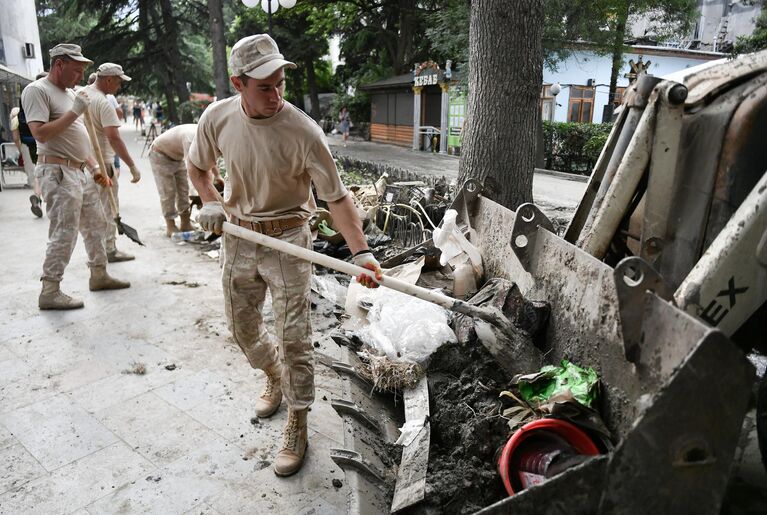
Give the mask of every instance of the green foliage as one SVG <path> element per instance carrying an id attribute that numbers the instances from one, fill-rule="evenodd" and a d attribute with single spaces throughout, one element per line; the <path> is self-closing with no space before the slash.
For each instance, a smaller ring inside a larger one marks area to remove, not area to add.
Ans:
<path id="1" fill-rule="evenodd" d="M 461 70 L 461 81 L 464 86 L 468 81 L 469 49 L 469 30 L 470 14 L 469 3 L 465 0 L 449 0 L 444 7 L 433 14 L 426 16 L 430 27 L 426 29 L 426 35 L 430 43 L 431 50 L 433 54 L 431 58 L 441 64 L 448 60 L 453 60 L 453 70 Z"/>
<path id="2" fill-rule="evenodd" d="M 544 122 L 544 151 L 546 162 L 546 168 L 570 173 L 589 174 L 597 160 L 612 128 L 611 124 Z"/>
<path id="3" fill-rule="evenodd" d="M 178 109 L 179 118 L 181 124 L 197 123 L 204 110 L 211 103 L 207 101 L 196 101 L 187 101 L 179 104 Z"/>
<path id="4" fill-rule="evenodd" d="M 750 36 L 738 38 L 733 49 L 733 54 L 749 53 L 767 48 L 767 3 L 765 3 L 762 8 L 762 12 L 756 21 L 756 25 L 753 34 Z"/>
<path id="5" fill-rule="evenodd" d="M 362 92 L 357 92 L 354 96 L 343 93 L 338 93 L 331 103 L 330 113 L 334 120 L 338 120 L 339 113 L 342 107 L 346 106 L 349 112 L 350 118 L 355 125 L 370 120 L 370 99 L 368 95 Z"/>

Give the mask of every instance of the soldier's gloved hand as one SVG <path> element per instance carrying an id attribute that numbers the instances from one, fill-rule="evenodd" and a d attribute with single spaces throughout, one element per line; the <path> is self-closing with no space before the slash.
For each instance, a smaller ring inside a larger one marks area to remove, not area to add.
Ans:
<path id="1" fill-rule="evenodd" d="M 133 166 L 129 167 L 129 170 L 132 176 L 131 184 L 132 183 L 138 183 L 141 178 L 141 174 L 135 164 Z"/>
<path id="2" fill-rule="evenodd" d="M 211 231 L 217 234 L 221 234 L 223 231 L 223 224 L 226 220 L 226 213 L 220 201 L 212 201 L 210 202 L 205 202 L 197 217 L 197 221 L 205 231 Z"/>
<path id="3" fill-rule="evenodd" d="M 105 173 L 101 172 L 100 167 L 96 167 L 91 170 L 91 172 L 93 175 L 94 181 L 98 184 L 103 187 L 112 187 L 112 181 Z"/>
<path id="4" fill-rule="evenodd" d="M 78 116 L 82 115 L 88 107 L 91 100 L 88 96 L 86 90 L 81 90 L 76 94 L 71 110 Z"/>
<path id="5" fill-rule="evenodd" d="M 360 274 L 357 278 L 357 282 L 368 288 L 376 288 L 380 285 L 376 282 L 382 280 L 382 271 L 379 263 L 374 256 L 368 249 L 355 254 L 352 259 L 355 265 L 371 270 L 374 273 L 375 279 L 374 281 L 373 274 Z"/>

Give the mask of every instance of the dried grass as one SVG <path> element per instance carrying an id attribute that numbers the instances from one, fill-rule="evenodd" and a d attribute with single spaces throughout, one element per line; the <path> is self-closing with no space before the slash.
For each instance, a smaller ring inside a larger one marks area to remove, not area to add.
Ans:
<path id="1" fill-rule="evenodd" d="M 413 387 L 424 374 L 422 367 L 416 363 L 408 362 L 397 362 L 391 361 L 388 357 L 374 355 L 367 352 L 358 353 L 362 361 L 356 368 L 358 375 L 364 379 L 372 383 L 374 391 L 382 391 L 395 393 L 403 389 Z"/>
<path id="2" fill-rule="evenodd" d="M 131 368 L 122 371 L 123 375 L 124 374 L 146 375 L 146 367 L 144 363 L 137 362 L 133 362 L 130 366 Z"/>

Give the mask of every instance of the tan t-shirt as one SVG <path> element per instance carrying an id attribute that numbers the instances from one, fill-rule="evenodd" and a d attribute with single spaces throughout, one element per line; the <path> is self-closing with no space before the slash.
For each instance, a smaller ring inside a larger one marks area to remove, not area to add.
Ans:
<path id="1" fill-rule="evenodd" d="M 196 136 L 189 152 L 189 158 L 194 165 L 203 170 L 208 170 L 214 165 L 217 155 L 222 155 L 226 164 L 227 176 L 231 193 L 224 203 L 228 212 L 241 219 L 257 221 L 299 216 L 307 219 L 316 208 L 311 186 L 314 182 L 319 198 L 326 201 L 336 201 L 348 194 L 340 178 L 322 130 L 311 118 L 286 101 L 282 110 L 270 118 L 262 119 L 249 118 L 242 109 L 240 95 L 212 103 L 204 112 L 199 122 Z"/>
<path id="2" fill-rule="evenodd" d="M 26 86 L 22 93 L 22 104 L 26 117 L 27 122 L 41 122 L 45 123 L 58 119 L 71 109 L 75 94 L 71 89 L 62 90 L 46 78 L 42 78 Z M 81 116 L 60 134 L 44 143 L 37 142 L 38 154 L 84 161 L 92 154 L 88 134 Z"/>
<path id="3" fill-rule="evenodd" d="M 104 131 L 104 127 L 119 127 L 120 123 L 114 107 L 107 97 L 107 95 L 98 89 L 94 83 L 85 88 L 91 101 L 88 107 L 103 157 L 104 163 L 108 166 L 113 163 L 115 153 Z"/>
<path id="4" fill-rule="evenodd" d="M 152 147 L 169 158 L 176 161 L 183 161 L 188 152 L 197 131 L 197 124 L 183 124 L 174 127 L 164 132 L 153 141 Z"/>

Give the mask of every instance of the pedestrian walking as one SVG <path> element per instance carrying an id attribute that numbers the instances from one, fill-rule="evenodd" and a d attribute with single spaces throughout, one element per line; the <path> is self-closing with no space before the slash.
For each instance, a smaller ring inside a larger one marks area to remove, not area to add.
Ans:
<path id="1" fill-rule="evenodd" d="M 35 173 L 41 180 L 41 187 L 50 221 L 49 238 L 43 265 L 42 289 L 38 302 L 40 309 L 71 309 L 83 307 L 84 303 L 61 292 L 60 284 L 76 243 L 78 231 L 82 234 L 90 269 L 89 289 L 93 291 L 126 288 L 131 284 L 114 278 L 107 273 L 107 259 L 104 241 L 106 223 L 95 183 L 107 186 L 112 182 L 100 167 L 92 154 L 87 132 L 80 117 L 88 107 L 90 100 L 87 90 L 74 93 L 72 88 L 82 80 L 85 67 L 93 62 L 83 56 L 79 46 L 71 44 L 58 44 L 50 50 L 51 66 L 49 74 L 27 86 L 22 93 L 22 106 L 26 114 L 27 122 L 38 145 L 38 160 Z"/>
<path id="2" fill-rule="evenodd" d="M 153 141 L 149 154 L 150 163 L 160 198 L 161 210 L 166 223 L 166 234 L 169 238 L 175 232 L 184 232 L 194 230 L 190 219 L 191 211 L 189 193 L 188 175 L 186 167 L 186 158 L 197 130 L 197 124 L 183 124 L 174 127 L 164 132 Z M 214 165 L 211 170 L 219 189 L 223 189 L 223 180 L 217 167 Z M 180 217 L 180 226 L 176 226 L 175 218 Z"/>
<path id="3" fill-rule="evenodd" d="M 143 121 L 141 101 L 135 100 L 133 106 L 132 110 L 132 114 L 134 122 L 134 128 L 137 130 L 141 130 L 143 126 Z"/>
<path id="4" fill-rule="evenodd" d="M 346 146 L 348 141 L 350 129 L 353 125 L 347 107 L 343 106 L 339 113 L 339 132 L 341 132 L 343 136 L 343 145 Z"/>
<path id="5" fill-rule="evenodd" d="M 232 83 L 240 95 L 214 102 L 203 112 L 187 161 L 190 177 L 204 203 L 198 219 L 204 229 L 220 233 L 228 212 L 231 223 L 311 249 L 312 240 L 307 221 L 316 208 L 312 190 L 313 183 L 319 198 L 327 202 L 334 222 L 354 254 L 354 263 L 372 270 L 357 279 L 366 286 L 377 286 L 373 277 L 381 278 L 380 266 L 368 248 L 356 207 L 341 181 L 321 128 L 302 111 L 283 99 L 285 84 L 284 68 L 295 68 L 295 64 L 284 59 L 273 39 L 265 33 L 244 38 L 237 42 L 231 52 Z M 303 463 L 307 446 L 307 412 L 314 399 L 314 375 L 310 315 L 310 281 L 312 270 L 310 263 L 265 247 L 225 234 L 222 278 L 227 321 L 231 333 L 253 367 L 264 371 L 267 379 L 266 389 L 256 401 L 256 415 L 269 418 L 279 408 L 284 394 L 288 408 L 288 420 L 283 433 L 283 444 L 274 461 L 274 472 L 279 476 L 288 476 L 298 471 Z M 213 187 L 210 170 L 219 154 L 223 156 L 227 168 L 228 196 L 222 206 Z M 275 322 L 273 335 L 265 328 L 262 313 L 267 288 L 271 294 Z"/>
<path id="6" fill-rule="evenodd" d="M 14 107 L 10 113 L 10 124 L 12 137 L 13 141 L 18 149 L 22 159 L 25 172 L 27 175 L 27 186 L 33 189 L 34 193 L 29 198 L 31 211 L 36 217 L 41 218 L 43 213 L 41 207 L 42 199 L 39 181 L 35 176 L 35 162 L 37 155 L 37 148 L 36 143 L 30 132 L 25 119 L 23 128 L 19 116 L 21 111 L 19 107 Z"/>
<path id="7" fill-rule="evenodd" d="M 88 108 L 101 149 L 103 162 L 107 168 L 106 173 L 111 180 L 111 186 L 98 186 L 100 199 L 102 204 L 107 224 L 105 236 L 105 246 L 109 263 L 133 260 L 134 256 L 116 249 L 117 230 L 110 195 L 114 198 L 115 205 L 119 208 L 119 168 L 116 164 L 116 158 L 120 157 L 128 165 L 132 178 L 131 182 L 136 183 L 140 180 L 141 174 L 129 153 L 119 133 L 120 121 L 114 103 L 109 100 L 119 89 L 122 83 L 132 79 L 124 73 L 120 64 L 110 63 L 103 63 L 98 68 L 96 81 L 86 88 L 90 103 Z"/>

